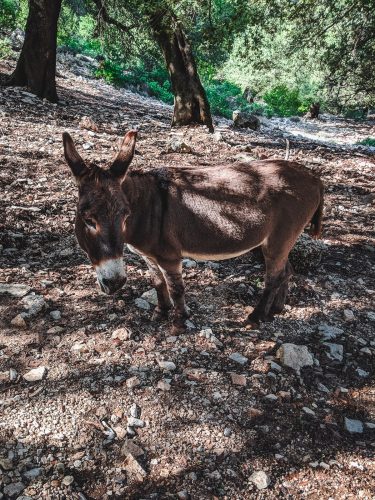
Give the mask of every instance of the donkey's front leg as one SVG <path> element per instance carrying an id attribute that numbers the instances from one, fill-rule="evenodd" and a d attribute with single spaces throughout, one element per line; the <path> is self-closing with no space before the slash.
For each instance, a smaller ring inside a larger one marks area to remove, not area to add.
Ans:
<path id="1" fill-rule="evenodd" d="M 158 300 L 158 304 L 153 313 L 152 320 L 162 320 L 167 318 L 169 310 L 171 309 L 173 305 L 171 301 L 166 282 L 163 273 L 159 267 L 156 262 L 148 257 L 142 256 L 146 263 L 148 267 L 150 274 L 152 280 L 157 293 Z"/>
<path id="2" fill-rule="evenodd" d="M 186 330 L 185 321 L 189 316 L 189 313 L 185 303 L 185 290 L 182 275 L 182 260 L 177 260 L 175 261 L 166 261 L 158 262 L 159 267 L 162 271 L 167 284 L 170 295 L 174 303 L 173 330 L 174 333 L 181 333 Z"/>

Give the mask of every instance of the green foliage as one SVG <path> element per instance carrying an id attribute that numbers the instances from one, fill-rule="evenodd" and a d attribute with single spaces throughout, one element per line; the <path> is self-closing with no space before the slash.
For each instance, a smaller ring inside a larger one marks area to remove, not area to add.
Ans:
<path id="1" fill-rule="evenodd" d="M 279 85 L 264 94 L 263 98 L 274 113 L 280 116 L 285 117 L 301 114 L 306 112 L 308 108 L 308 104 L 301 101 L 299 90 L 297 89 L 290 89 L 285 85 Z"/>
<path id="2" fill-rule="evenodd" d="M 0 60 L 8 58 L 12 53 L 12 49 L 10 44 L 7 38 L 3 39 L 0 39 Z"/>
<path id="3" fill-rule="evenodd" d="M 359 142 L 357 142 L 357 144 L 367 146 L 375 147 L 375 138 L 373 138 L 369 137 Z"/>
<path id="4" fill-rule="evenodd" d="M 0 0 L 0 27 L 7 28 L 12 28 L 15 26 L 16 22 L 18 7 L 18 3 L 14 0 Z"/>

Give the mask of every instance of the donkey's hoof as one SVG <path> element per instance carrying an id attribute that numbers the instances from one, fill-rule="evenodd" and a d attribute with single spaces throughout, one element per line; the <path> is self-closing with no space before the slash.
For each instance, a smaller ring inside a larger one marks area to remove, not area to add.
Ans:
<path id="1" fill-rule="evenodd" d="M 171 334 L 174 336 L 178 335 L 183 334 L 186 332 L 187 328 L 185 324 L 179 323 L 174 323 L 173 325 L 172 323 Z"/>
<path id="2" fill-rule="evenodd" d="M 168 317 L 169 309 L 160 309 L 157 307 L 156 306 L 152 315 L 151 320 L 154 321 L 158 322 L 159 321 L 164 321 L 168 319 Z"/>

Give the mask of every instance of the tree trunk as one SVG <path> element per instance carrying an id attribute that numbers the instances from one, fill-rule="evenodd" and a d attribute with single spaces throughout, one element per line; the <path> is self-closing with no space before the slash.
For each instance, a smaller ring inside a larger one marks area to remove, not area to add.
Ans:
<path id="1" fill-rule="evenodd" d="M 8 85 L 17 86 L 27 86 L 31 92 L 41 98 L 45 98 L 52 102 L 57 102 L 55 75 L 56 67 L 57 24 L 61 7 L 62 0 L 29 0 L 29 12 L 25 32 L 25 39 L 17 64 L 16 68 L 7 83 Z"/>
<path id="2" fill-rule="evenodd" d="M 212 133 L 213 127 L 210 107 L 203 87 L 198 74 L 195 61 L 190 44 L 181 26 L 170 13 L 164 12 L 158 12 L 149 17 L 155 38 L 163 53 L 171 80 L 172 88 L 174 95 L 174 111 L 172 121 L 172 126 L 181 126 L 195 123 L 206 125 Z"/>

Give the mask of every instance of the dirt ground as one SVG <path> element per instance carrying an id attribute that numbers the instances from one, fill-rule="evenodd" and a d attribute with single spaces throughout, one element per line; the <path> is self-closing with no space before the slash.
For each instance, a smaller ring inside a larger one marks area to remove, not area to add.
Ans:
<path id="1" fill-rule="evenodd" d="M 151 322 L 153 304 L 136 300 L 152 288 L 146 268 L 139 258 L 125 249 L 124 258 L 129 274 L 128 284 L 116 298 L 100 294 L 92 268 L 75 241 L 73 230 L 77 189 L 62 156 L 62 131 L 71 132 L 83 157 L 106 163 L 115 153 L 120 138 L 131 126 L 140 129 L 133 168 L 178 164 L 217 164 L 241 160 L 284 157 L 285 143 L 280 129 L 263 128 L 260 132 L 231 130 L 228 121 L 220 120 L 213 135 L 198 127 L 170 131 L 171 108 L 162 103 L 86 77 L 85 63 L 79 60 L 71 72 L 66 64 L 59 64 L 58 91 L 61 100 L 58 105 L 42 102 L 21 88 L 0 88 L 0 308 L 0 498 L 42 499 L 250 499 L 293 498 L 375 499 L 375 272 L 374 205 L 375 161 L 370 150 L 340 146 L 330 147 L 296 135 L 291 141 L 291 159 L 298 160 L 322 177 L 326 188 L 324 227 L 320 264 L 308 257 L 293 278 L 287 309 L 271 323 L 262 324 L 257 331 L 244 328 L 243 320 L 259 297 L 263 284 L 263 263 L 256 253 L 221 263 L 187 261 L 184 271 L 188 304 L 192 313 L 187 333 L 176 338 L 170 334 L 170 325 Z M 306 346 L 312 362 L 298 372 L 279 359 L 278 348 L 289 343 Z M 182 141 L 192 148 L 192 153 L 169 152 Z M 0 63 L 0 72 L 8 73 L 14 65 L 13 61 Z M 10 295 L 9 284 L 25 285 Z M 235 352 L 245 357 L 235 361 L 229 357 Z M 358 125 L 347 121 L 345 127 L 357 130 Z M 371 125 L 366 125 L 364 135 L 371 135 Z"/>

